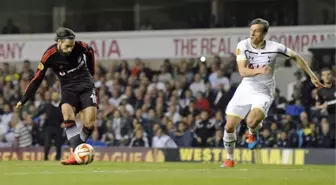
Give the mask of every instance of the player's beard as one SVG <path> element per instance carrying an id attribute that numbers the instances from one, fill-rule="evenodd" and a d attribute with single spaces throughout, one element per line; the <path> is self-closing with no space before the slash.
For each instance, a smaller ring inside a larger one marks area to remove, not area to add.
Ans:
<path id="1" fill-rule="evenodd" d="M 71 52 L 67 52 L 59 51 L 62 56 L 69 56 Z"/>

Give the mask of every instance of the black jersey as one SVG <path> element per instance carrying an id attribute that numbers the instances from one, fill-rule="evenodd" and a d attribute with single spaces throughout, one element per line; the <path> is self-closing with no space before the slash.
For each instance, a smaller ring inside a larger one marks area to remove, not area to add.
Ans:
<path id="1" fill-rule="evenodd" d="M 329 114 L 335 114 L 336 110 L 336 102 L 335 104 L 336 98 L 336 93 L 335 84 L 334 84 L 329 88 L 327 87 L 319 89 L 317 95 L 317 101 L 321 104 L 325 103 L 326 102 L 328 103 L 328 107 L 327 110 Z"/>
<path id="2" fill-rule="evenodd" d="M 75 91 L 83 91 L 94 88 L 94 81 L 93 77 L 94 73 L 94 65 L 95 61 L 93 49 L 88 46 L 85 42 L 76 41 L 74 47 L 72 51 L 69 56 L 64 56 L 60 54 L 57 49 L 57 45 L 55 44 L 49 47 L 43 55 L 35 75 L 28 85 L 22 98 L 21 103 L 23 104 L 36 94 L 35 93 L 42 82 L 48 68 L 50 68 L 55 72 L 59 79 L 61 84 L 61 89 L 72 89 Z"/>

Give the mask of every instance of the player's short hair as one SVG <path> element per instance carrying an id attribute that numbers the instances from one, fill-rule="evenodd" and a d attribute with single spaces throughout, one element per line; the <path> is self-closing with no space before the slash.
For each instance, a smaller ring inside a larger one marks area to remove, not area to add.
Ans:
<path id="1" fill-rule="evenodd" d="M 322 72 L 329 71 L 331 72 L 332 70 L 329 68 L 322 68 L 321 71 L 321 75 L 322 73 Z"/>
<path id="2" fill-rule="evenodd" d="M 60 27 L 62 28 L 58 28 L 56 31 L 56 34 L 55 41 L 58 41 L 60 39 L 62 40 L 67 39 L 74 40 L 75 38 L 75 32 L 72 30 L 68 28 Z"/>
<path id="3" fill-rule="evenodd" d="M 264 28 L 264 33 L 267 33 L 269 28 L 269 24 L 268 21 L 260 18 L 257 18 L 253 20 L 252 21 L 250 25 L 251 26 L 257 24 L 262 24 Z"/>

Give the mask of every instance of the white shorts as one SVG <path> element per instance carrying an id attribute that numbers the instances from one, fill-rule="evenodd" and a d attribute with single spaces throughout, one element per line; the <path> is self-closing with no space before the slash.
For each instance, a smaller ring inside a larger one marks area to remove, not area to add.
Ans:
<path id="1" fill-rule="evenodd" d="M 244 119 L 247 115 L 252 109 L 257 108 L 261 110 L 264 114 L 266 119 L 266 117 L 270 107 L 273 101 L 273 97 L 265 93 L 257 92 L 253 90 L 248 88 L 244 88 L 244 86 L 239 86 L 236 91 L 233 97 L 230 101 L 226 109 L 226 115 L 229 115 L 238 117 L 242 119 Z"/>

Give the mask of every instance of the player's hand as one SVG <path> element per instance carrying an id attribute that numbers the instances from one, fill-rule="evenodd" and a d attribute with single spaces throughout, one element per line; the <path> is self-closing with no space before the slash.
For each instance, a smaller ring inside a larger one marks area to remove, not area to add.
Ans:
<path id="1" fill-rule="evenodd" d="M 18 110 L 22 108 L 23 106 L 24 105 L 20 102 L 18 102 L 15 107 L 16 110 Z"/>
<path id="2" fill-rule="evenodd" d="M 271 74 L 272 70 L 273 69 L 268 66 L 266 66 L 260 69 L 260 73 L 263 74 L 267 75 Z"/>
<path id="3" fill-rule="evenodd" d="M 326 101 L 323 105 L 322 103 L 322 109 L 325 109 L 325 111 L 328 107 L 328 103 Z"/>
<path id="4" fill-rule="evenodd" d="M 313 83 L 315 87 L 320 88 L 324 88 L 325 87 L 316 76 L 312 76 L 311 78 L 311 82 Z"/>

